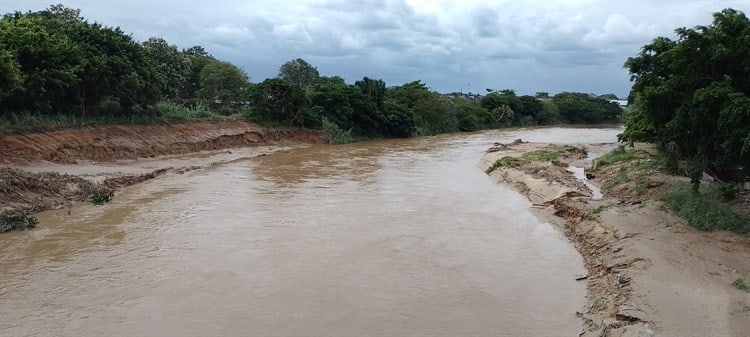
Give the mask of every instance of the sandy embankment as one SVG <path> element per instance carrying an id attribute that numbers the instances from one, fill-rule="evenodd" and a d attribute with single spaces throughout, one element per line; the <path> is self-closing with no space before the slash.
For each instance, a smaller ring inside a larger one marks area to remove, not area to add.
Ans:
<path id="1" fill-rule="evenodd" d="M 166 173 L 182 173 L 187 171 L 311 144 L 325 142 L 325 136 L 320 132 L 297 129 L 266 130 L 254 124 L 238 121 L 166 125 L 144 125 L 86 128 L 0 137 L 0 212 L 37 212 L 65 207 L 76 201 L 85 200 L 93 187 L 100 186 L 115 189 L 144 181 Z"/>
<path id="2" fill-rule="evenodd" d="M 539 162 L 533 162 L 514 167 L 502 166 L 489 173 L 496 181 L 511 185 L 527 196 L 541 214 L 560 226 L 583 257 L 589 274 L 581 277 L 588 284 L 588 305 L 579 313 L 584 322 L 584 336 L 750 336 L 750 294 L 732 286 L 732 282 L 739 278 L 750 279 L 750 239 L 733 234 L 720 232 L 707 233 L 693 229 L 674 216 L 664 211 L 659 202 L 651 200 L 634 201 L 607 195 L 606 188 L 602 200 L 591 200 L 591 190 L 566 170 L 566 164 L 583 167 L 588 163 L 581 155 L 574 152 L 560 159 L 563 165 Z M 548 144 L 521 143 L 507 146 L 496 146 L 483 157 L 480 166 L 487 171 L 498 159 L 509 156 L 518 158 L 532 151 L 551 148 Z M 616 170 L 598 172 L 593 184 L 611 179 Z M 661 184 L 647 184 L 647 189 Z M 598 145 L 588 144 L 590 150 Z"/>

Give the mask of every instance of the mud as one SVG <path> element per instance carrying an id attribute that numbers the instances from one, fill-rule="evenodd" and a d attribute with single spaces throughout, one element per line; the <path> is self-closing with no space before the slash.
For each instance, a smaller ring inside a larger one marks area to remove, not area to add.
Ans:
<path id="1" fill-rule="evenodd" d="M 11 165 L 23 165 L 38 161 L 46 161 L 54 163 L 79 163 L 85 161 L 108 162 L 130 159 L 182 154 L 213 150 L 266 145 L 280 145 L 294 143 L 325 143 L 325 136 L 317 131 L 293 129 L 266 130 L 254 124 L 238 121 L 223 121 L 214 123 L 205 123 L 162 125 L 115 126 L 77 129 L 23 135 L 3 136 L 0 140 L 0 164 Z"/>

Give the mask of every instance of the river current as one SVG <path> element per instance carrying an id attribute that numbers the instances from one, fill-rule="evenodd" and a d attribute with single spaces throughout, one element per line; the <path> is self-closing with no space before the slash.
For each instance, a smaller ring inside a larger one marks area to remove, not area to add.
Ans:
<path id="1" fill-rule="evenodd" d="M 508 142 L 518 138 L 530 141 L 560 143 L 613 143 L 620 128 L 545 128 L 493 131 L 399 140 L 370 141 L 338 146 L 318 145 L 163 177 L 123 189 L 111 203 L 101 206 L 80 204 L 68 209 L 40 213 L 38 229 L 0 235 L 0 336 L 422 336 L 577 336 L 582 323 L 574 316 L 585 304 L 585 283 L 574 281 L 575 275 L 584 273 L 582 259 L 558 229 L 531 213 L 529 201 L 510 188 L 493 183 L 476 164 L 493 141 Z"/>

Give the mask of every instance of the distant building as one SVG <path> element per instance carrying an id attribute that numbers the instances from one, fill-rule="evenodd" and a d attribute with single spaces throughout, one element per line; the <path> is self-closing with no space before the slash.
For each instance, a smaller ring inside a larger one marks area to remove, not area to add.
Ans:
<path id="1" fill-rule="evenodd" d="M 614 99 L 609 100 L 610 103 L 615 103 L 619 105 L 621 107 L 627 107 L 628 105 L 628 101 L 626 100 Z"/>

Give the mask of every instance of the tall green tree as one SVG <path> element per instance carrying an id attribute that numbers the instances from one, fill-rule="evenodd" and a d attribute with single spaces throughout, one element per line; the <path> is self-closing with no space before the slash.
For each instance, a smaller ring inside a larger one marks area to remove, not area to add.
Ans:
<path id="1" fill-rule="evenodd" d="M 378 108 L 382 108 L 383 106 L 386 95 L 386 83 L 382 80 L 378 80 L 372 79 L 368 77 L 365 77 L 361 80 L 355 82 L 355 86 L 357 86 L 365 95 L 369 97 L 371 101 L 375 103 Z"/>
<path id="2" fill-rule="evenodd" d="M 22 80 L 20 68 L 14 56 L 1 45 L 0 46 L 0 102 L 2 102 L 5 98 L 9 96 L 16 90 L 21 89 Z M 0 108 L 0 115 L 3 111 Z"/>
<path id="3" fill-rule="evenodd" d="M 225 110 L 232 105 L 241 101 L 246 90 L 249 85 L 249 79 L 245 72 L 230 63 L 216 60 L 210 60 L 202 69 L 199 76 L 200 80 L 200 88 L 196 93 L 197 97 L 203 101 L 222 110 Z"/>
<path id="4" fill-rule="evenodd" d="M 552 100 L 559 110 L 560 117 L 566 122 L 576 124 L 589 124 L 613 122 L 617 122 L 622 114 L 622 110 L 617 103 L 612 103 L 607 100 L 596 97 L 589 94 L 576 92 L 563 92 L 554 96 Z"/>
<path id="5" fill-rule="evenodd" d="M 158 98 L 157 81 L 153 78 L 154 69 L 146 59 L 141 47 L 118 28 L 106 27 L 96 23 L 92 24 L 84 20 L 77 11 L 57 5 L 46 10 L 35 12 L 7 14 L 0 21 L 0 44 L 6 47 L 14 56 L 22 76 L 22 84 L 13 94 L 5 99 L 2 105 L 4 109 L 46 114 L 55 113 L 75 113 L 81 115 L 127 111 L 137 104 L 150 104 Z"/>
<path id="6" fill-rule="evenodd" d="M 624 141 L 654 141 L 691 163 L 691 180 L 696 191 L 703 171 L 707 168 L 720 170 L 740 166 L 747 169 L 750 165 L 750 86 L 750 22 L 743 12 L 732 9 L 726 9 L 713 15 L 713 21 L 711 25 L 676 29 L 678 40 L 659 37 L 643 47 L 638 55 L 627 60 L 625 67 L 630 71 L 635 99 L 635 107 L 631 112 L 625 132 L 619 137 Z"/>
<path id="7" fill-rule="evenodd" d="M 189 70 L 185 76 L 184 81 L 181 86 L 182 89 L 180 95 L 182 100 L 189 103 L 193 103 L 197 98 L 197 92 L 201 87 L 200 74 L 204 67 L 216 59 L 201 46 L 194 46 L 183 50 L 182 53 L 188 62 Z"/>
<path id="8" fill-rule="evenodd" d="M 315 84 L 319 77 L 319 73 L 316 67 L 311 65 L 303 59 L 299 58 L 287 62 L 280 66 L 278 77 L 295 84 L 304 89 L 306 89 Z"/>
<path id="9" fill-rule="evenodd" d="M 302 89 L 295 84 L 278 78 L 267 79 L 260 83 L 253 86 L 249 89 L 248 99 L 254 112 L 260 121 L 276 123 L 289 126 L 304 126 L 305 117 L 304 114 L 308 101 Z"/>
<path id="10" fill-rule="evenodd" d="M 407 107 L 413 112 L 417 130 L 417 135 L 427 135 L 458 131 L 458 122 L 455 109 L 449 99 L 435 92 L 431 92 L 427 86 L 419 80 L 402 85 L 389 88 L 386 96 Z"/>
<path id="11" fill-rule="evenodd" d="M 168 99 L 173 99 L 177 97 L 180 92 L 184 91 L 184 87 L 187 77 L 190 73 L 190 59 L 178 50 L 176 46 L 168 44 L 168 42 L 161 38 L 153 37 L 142 43 L 146 57 L 153 65 L 156 71 L 155 76 L 159 83 L 162 95 Z"/>

